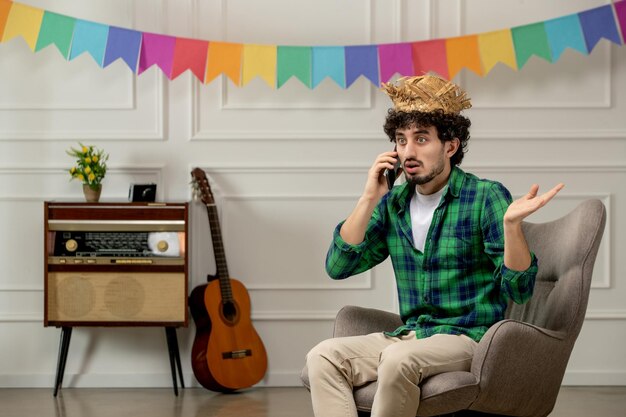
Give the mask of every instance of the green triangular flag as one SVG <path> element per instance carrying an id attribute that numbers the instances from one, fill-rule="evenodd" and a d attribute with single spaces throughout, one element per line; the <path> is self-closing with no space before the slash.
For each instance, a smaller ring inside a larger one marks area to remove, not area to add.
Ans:
<path id="1" fill-rule="evenodd" d="M 312 87 L 311 80 L 311 65 L 312 61 L 311 54 L 311 47 L 287 46 L 278 46 L 277 57 L 277 88 L 279 88 L 293 76 L 297 77 L 303 84 L 310 88 Z"/>
<path id="2" fill-rule="evenodd" d="M 76 19 L 68 16 L 61 15 L 47 11 L 45 11 L 43 18 L 35 51 L 36 52 L 46 47 L 51 44 L 55 44 L 63 56 L 66 60 L 68 57 L 73 36 Z"/>
<path id="3" fill-rule="evenodd" d="M 523 66 L 532 55 L 536 55 L 552 63 L 552 58 L 547 35 L 543 21 L 542 22 L 512 28 L 511 31 L 514 44 L 517 61 L 520 70 Z"/>

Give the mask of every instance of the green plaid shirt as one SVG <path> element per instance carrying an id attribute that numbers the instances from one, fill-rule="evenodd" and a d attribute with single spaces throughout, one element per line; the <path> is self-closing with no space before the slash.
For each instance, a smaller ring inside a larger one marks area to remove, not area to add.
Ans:
<path id="1" fill-rule="evenodd" d="M 335 229 L 333 242 L 327 255 L 326 270 L 332 279 L 343 279 L 369 269 L 391 256 L 398 291 L 400 314 L 405 324 L 390 334 L 398 335 L 414 329 L 418 339 L 440 333 L 451 334 L 465 334 L 478 342 L 490 326 L 503 318 L 509 298 L 520 305 L 531 297 L 537 271 L 537 259 L 531 252 L 531 266 L 525 271 L 512 271 L 503 265 L 504 242 L 503 217 L 512 200 L 508 190 L 500 183 L 478 178 L 454 166 L 447 187 L 434 213 L 423 253 L 414 248 L 409 205 L 415 189 L 407 184 L 395 187 L 381 199 L 368 225 L 364 241 L 357 245 L 350 245 L 341 238 L 339 231 L 343 222 Z"/>

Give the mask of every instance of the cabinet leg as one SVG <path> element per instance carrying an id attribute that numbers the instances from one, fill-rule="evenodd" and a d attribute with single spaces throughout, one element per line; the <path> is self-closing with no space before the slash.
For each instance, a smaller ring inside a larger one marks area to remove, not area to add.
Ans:
<path id="1" fill-rule="evenodd" d="M 168 348 L 169 355 L 170 365 L 172 376 L 173 386 L 175 395 L 178 396 L 177 375 L 176 376 L 178 370 L 178 374 L 182 388 L 185 388 L 184 383 L 180 358 L 180 354 L 177 339 L 176 328 L 172 327 L 165 327 L 166 337 Z"/>
<path id="2" fill-rule="evenodd" d="M 173 328 L 174 335 L 173 339 L 175 346 L 175 358 L 178 371 L 179 378 L 181 387 L 185 388 L 184 380 L 182 370 L 181 362 L 180 357 L 180 353 L 177 338 L 176 330 L 174 329 Z"/>
<path id="3" fill-rule="evenodd" d="M 62 385 L 65 368 L 69 347 L 72 331 L 72 327 L 62 327 L 61 330 L 59 350 L 58 360 L 57 364 L 57 368 L 54 391 L 53 395 L 56 397 L 59 389 Z"/>

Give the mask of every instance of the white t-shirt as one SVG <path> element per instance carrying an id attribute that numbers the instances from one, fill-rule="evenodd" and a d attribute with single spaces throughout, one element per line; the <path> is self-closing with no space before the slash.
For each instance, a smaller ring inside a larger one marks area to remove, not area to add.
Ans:
<path id="1" fill-rule="evenodd" d="M 435 209 L 436 209 L 447 186 L 435 193 L 428 195 L 423 195 L 416 191 L 410 203 L 410 212 L 414 247 L 422 252 L 424 251 L 427 236 L 432 220 Z"/>

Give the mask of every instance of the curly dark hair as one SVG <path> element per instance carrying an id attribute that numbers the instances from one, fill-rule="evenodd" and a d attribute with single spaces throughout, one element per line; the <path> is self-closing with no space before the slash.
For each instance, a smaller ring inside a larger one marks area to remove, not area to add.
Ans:
<path id="1" fill-rule="evenodd" d="M 396 130 L 410 127 L 414 125 L 418 127 L 435 127 L 439 138 L 443 142 L 452 140 L 457 137 L 460 142 L 459 150 L 451 157 L 451 166 L 460 165 L 464 156 L 467 151 L 468 142 L 470 138 L 469 129 L 471 125 L 471 121 L 462 115 L 446 114 L 439 109 L 429 113 L 416 111 L 409 112 L 397 111 L 393 109 L 389 109 L 384 126 L 384 130 L 391 142 L 395 142 L 395 138 Z"/>

